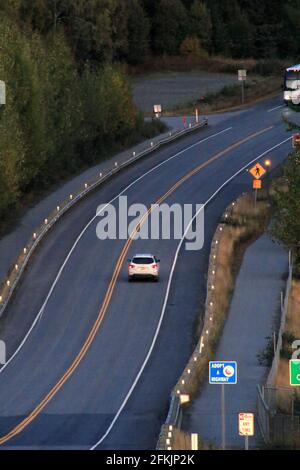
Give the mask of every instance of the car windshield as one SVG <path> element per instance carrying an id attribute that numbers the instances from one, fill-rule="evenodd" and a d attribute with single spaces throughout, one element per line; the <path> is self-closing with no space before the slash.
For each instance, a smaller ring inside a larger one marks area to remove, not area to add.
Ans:
<path id="1" fill-rule="evenodd" d="M 289 80 L 299 80 L 300 76 L 299 72 L 297 71 L 287 71 L 286 75 L 286 79 Z"/>
<path id="2" fill-rule="evenodd" d="M 286 89 L 293 90 L 299 88 L 300 84 L 300 73 L 297 71 L 286 71 L 285 84 Z"/>
<path id="3" fill-rule="evenodd" d="M 141 265 L 142 264 L 153 264 L 155 262 L 153 258 L 151 257 L 137 257 L 133 258 L 132 262 L 135 264 Z"/>

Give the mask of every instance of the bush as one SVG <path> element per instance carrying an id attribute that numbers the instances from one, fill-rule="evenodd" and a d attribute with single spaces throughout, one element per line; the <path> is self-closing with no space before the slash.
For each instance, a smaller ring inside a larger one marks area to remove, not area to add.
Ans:
<path id="1" fill-rule="evenodd" d="M 0 112 L 0 224 L 11 210 L 29 192 L 43 189 L 59 179 L 71 174 L 129 143 L 140 139 L 144 131 L 147 135 L 160 130 L 159 126 L 149 125 L 143 130 L 143 118 L 139 114 L 133 102 L 131 90 L 126 78 L 118 68 L 107 65 L 97 69 L 87 65 L 78 68 L 63 31 L 57 30 L 56 34 L 45 38 L 36 33 L 20 30 L 17 24 L 3 14 L 0 19 L 0 46 L 1 52 L 0 75 L 7 85 L 7 104 Z"/>
<path id="2" fill-rule="evenodd" d="M 252 72 L 263 76 L 275 76 L 281 73 L 283 76 L 283 72 L 287 65 L 283 63 L 284 62 L 278 59 L 264 59 L 266 60 L 261 60 L 257 61 L 256 65 L 253 67 Z"/>
<path id="3" fill-rule="evenodd" d="M 183 56 L 192 56 L 202 58 L 206 58 L 208 57 L 208 53 L 201 46 L 200 40 L 196 37 L 187 37 L 182 43 L 180 47 L 180 54 Z"/>

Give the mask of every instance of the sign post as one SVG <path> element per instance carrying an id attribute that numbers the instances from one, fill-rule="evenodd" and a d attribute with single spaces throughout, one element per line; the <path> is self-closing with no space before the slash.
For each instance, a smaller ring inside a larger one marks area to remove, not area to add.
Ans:
<path id="1" fill-rule="evenodd" d="M 260 180 L 255 180 L 257 179 L 253 180 L 253 188 L 255 191 L 255 198 L 254 205 L 256 211 L 257 204 L 257 200 L 258 190 L 261 189 L 262 189 L 262 181 Z"/>
<path id="2" fill-rule="evenodd" d="M 266 171 L 264 167 L 259 163 L 258 163 L 252 167 L 249 171 L 250 173 L 254 178 L 253 184 L 253 188 L 255 191 L 254 199 L 254 203 L 255 211 L 257 206 L 257 201 L 258 189 L 262 189 L 262 185 L 261 178 L 265 175 Z"/>
<path id="3" fill-rule="evenodd" d="M 238 70 L 238 80 L 242 82 L 242 104 L 244 104 L 245 98 L 245 85 L 244 85 L 247 78 L 247 70 L 241 69 L 243 70 Z"/>
<path id="4" fill-rule="evenodd" d="M 239 413 L 239 435 L 245 437 L 245 450 L 249 450 L 249 437 L 254 436 L 254 414 L 252 413 Z"/>
<path id="5" fill-rule="evenodd" d="M 296 134 L 294 134 L 292 140 L 292 145 L 294 149 L 300 146 L 300 134 L 298 133 Z"/>
<path id="6" fill-rule="evenodd" d="M 226 417 L 225 398 L 225 386 L 222 382 L 221 389 L 221 411 L 222 431 L 222 450 L 226 450 Z"/>
<path id="7" fill-rule="evenodd" d="M 294 359 L 290 360 L 290 385 L 293 386 L 300 386 L 300 359 Z"/>
<path id="8" fill-rule="evenodd" d="M 237 362 L 231 361 L 209 361 L 209 383 L 213 385 L 221 385 L 221 420 L 222 442 L 222 450 L 226 450 L 226 418 L 225 395 L 225 385 L 237 384 Z"/>

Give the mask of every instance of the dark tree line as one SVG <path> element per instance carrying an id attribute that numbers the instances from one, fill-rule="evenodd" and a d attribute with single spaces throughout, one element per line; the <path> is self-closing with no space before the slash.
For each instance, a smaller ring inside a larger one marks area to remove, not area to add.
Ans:
<path id="1" fill-rule="evenodd" d="M 130 86 L 117 64 L 121 62 L 138 65 L 151 55 L 193 55 L 201 57 L 217 54 L 238 58 L 246 57 L 263 58 L 297 56 L 300 48 L 300 0 L 70 0 L 0 0 L 0 79 L 7 83 L 7 105 L 0 110 L 0 223 L 27 192 L 42 188 L 76 171 L 84 165 L 89 165 L 118 146 L 125 145 L 141 136 L 145 131 L 142 117 L 134 106 Z"/>
<path id="2" fill-rule="evenodd" d="M 86 35 L 80 34 L 65 24 L 67 34 L 74 34 L 74 43 L 65 33 L 60 24 L 75 14 L 71 2 L 51 1 L 34 1 L 6 0 L 0 3 L 0 77 L 7 85 L 7 104 L 0 109 L 0 230 L 5 219 L 27 194 L 40 190 L 119 149 L 143 137 L 145 133 L 153 132 L 151 123 L 146 126 L 141 115 L 134 105 L 130 85 L 124 75 L 114 64 L 107 63 L 106 46 L 112 45 L 116 56 L 124 52 L 124 47 L 117 32 L 121 26 L 111 27 L 109 36 L 102 30 L 101 37 L 93 27 L 94 17 L 89 18 L 89 0 L 74 2 L 81 6 Z M 80 67 L 74 58 L 75 49 L 81 50 L 83 60 Z M 102 63 L 92 67 L 87 60 L 96 58 Z M 121 23 L 123 11 L 116 12 L 116 16 Z M 106 17 L 107 13 L 102 11 L 100 17 Z"/>
<path id="3" fill-rule="evenodd" d="M 181 53 L 208 54 L 218 54 L 238 58 L 252 57 L 261 58 L 296 56 L 300 53 L 300 0 L 141 0 L 13 0 L 9 2 L 2 0 L 2 4 L 9 3 L 12 14 L 18 14 L 22 23 L 45 35 L 54 34 L 63 27 L 74 54 L 81 62 L 89 61 L 97 63 L 121 61 L 139 65 L 149 54 L 158 54 L 177 55 Z"/>

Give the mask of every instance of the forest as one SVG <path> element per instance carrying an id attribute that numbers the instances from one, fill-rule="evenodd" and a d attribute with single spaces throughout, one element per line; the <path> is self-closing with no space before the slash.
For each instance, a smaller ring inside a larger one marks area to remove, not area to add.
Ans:
<path id="1" fill-rule="evenodd" d="M 155 129 L 145 129 L 143 118 L 134 105 L 130 85 L 122 70 L 125 63 L 140 67 L 148 57 L 191 56 L 202 58 L 220 56 L 234 58 L 253 58 L 257 59 L 297 57 L 300 47 L 300 0 L 253 0 L 249 1 L 241 0 L 0 0 L 0 79 L 5 81 L 7 86 L 7 104 L 0 109 L 0 225 L 30 194 L 41 191 L 63 178 L 75 173 L 117 150 L 136 141 Z"/>
<path id="2" fill-rule="evenodd" d="M 134 64 L 142 62 L 148 55 L 157 54 L 177 55 L 186 53 L 222 55 L 237 58 L 253 57 L 258 58 L 276 57 L 280 58 L 295 57 L 300 51 L 300 0 L 123 0 L 12 0 L 6 3 L 18 6 L 18 14 L 21 22 L 44 35 L 55 34 L 62 27 L 70 46 L 77 59 L 84 62 L 88 60 L 98 64 L 105 62 L 123 61 Z M 12 14 L 16 15 L 16 9 L 12 7 Z"/>

